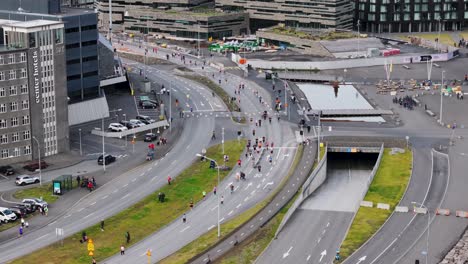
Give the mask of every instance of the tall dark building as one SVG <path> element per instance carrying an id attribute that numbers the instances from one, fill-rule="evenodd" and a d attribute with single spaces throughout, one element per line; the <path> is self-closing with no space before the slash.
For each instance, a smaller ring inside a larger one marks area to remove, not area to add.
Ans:
<path id="1" fill-rule="evenodd" d="M 439 27 L 442 31 L 461 30 L 467 26 L 468 16 L 468 2 L 465 0 L 355 0 L 355 21 L 354 26 L 356 29 L 358 20 L 362 31 L 377 33 L 408 32 L 424 32 L 439 31 Z"/>
<path id="2" fill-rule="evenodd" d="M 98 47 L 97 14 L 93 10 L 73 8 L 65 8 L 60 6 L 60 0 L 22 0 L 21 2 L 16 0 L 2 0 L 0 7 L 0 19 L 22 21 L 27 21 L 41 19 L 46 20 L 59 21 L 64 23 L 65 37 L 65 45 L 67 84 L 69 103 L 77 102 L 98 97 L 100 96 L 98 65 Z"/>

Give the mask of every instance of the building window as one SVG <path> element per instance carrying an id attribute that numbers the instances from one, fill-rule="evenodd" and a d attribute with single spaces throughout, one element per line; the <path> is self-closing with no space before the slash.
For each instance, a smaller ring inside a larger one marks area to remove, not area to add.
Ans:
<path id="1" fill-rule="evenodd" d="M 6 113 L 7 112 L 7 108 L 6 104 L 0 104 L 0 113 Z"/>
<path id="2" fill-rule="evenodd" d="M 30 138 L 30 131 L 28 130 L 24 131 L 23 130 L 22 137 L 23 135 L 23 140 L 29 140 Z"/>
<path id="3" fill-rule="evenodd" d="M 19 140 L 19 132 L 14 132 L 16 133 L 12 133 L 12 142 L 18 142 Z"/>
<path id="4" fill-rule="evenodd" d="M 29 109 L 29 100 L 23 100 L 22 103 L 22 109 L 25 110 L 25 109 Z"/>
<path id="5" fill-rule="evenodd" d="M 11 86 L 9 90 L 9 95 L 12 96 L 17 95 L 17 87 L 15 86 Z"/>
<path id="6" fill-rule="evenodd" d="M 9 157 L 9 153 L 8 149 L 2 149 L 1 152 L 1 158 L 4 159 L 8 158 Z"/>
<path id="7" fill-rule="evenodd" d="M 13 157 L 19 157 L 20 155 L 20 149 L 21 148 L 18 147 L 14 148 L 13 155 Z"/>
<path id="8" fill-rule="evenodd" d="M 11 64 L 15 63 L 16 59 L 15 61 L 15 54 L 10 54 L 9 57 L 9 64 Z"/>
<path id="9" fill-rule="evenodd" d="M 16 79 L 16 70 L 10 70 L 9 73 L 9 80 L 13 80 Z"/>
<path id="10" fill-rule="evenodd" d="M 24 52 L 20 54 L 20 62 L 26 62 L 26 53 Z"/>
<path id="11" fill-rule="evenodd" d="M 27 94 L 28 92 L 28 85 L 26 84 L 24 84 L 20 86 L 21 95 L 22 94 Z M 0 91 L 1 93 L 1 89 Z"/>
<path id="12" fill-rule="evenodd" d="M 8 136 L 6 134 L 2 134 L 0 137 L 0 142 L 1 144 L 5 144 L 8 143 Z"/>
<path id="13" fill-rule="evenodd" d="M 29 145 L 25 146 L 23 148 L 23 154 L 26 155 L 30 155 L 31 153 L 31 146 Z"/>
<path id="14" fill-rule="evenodd" d="M 0 81 L 4 81 L 5 79 L 5 73 L 2 71 L 0 71 Z"/>
<path id="15" fill-rule="evenodd" d="M 2 55 L 0 55 L 0 65 L 3 65 L 4 63 L 4 56 Z"/>
<path id="16" fill-rule="evenodd" d="M 11 127 L 15 127 L 18 126 L 18 117 L 15 117 L 11 118 Z"/>
<path id="17" fill-rule="evenodd" d="M 7 123 L 6 119 L 0 119 L 0 128 L 6 128 L 7 127 Z"/>
<path id="18" fill-rule="evenodd" d="M 10 102 L 10 111 L 17 111 L 18 109 L 18 102 Z"/>
<path id="19" fill-rule="evenodd" d="M 27 72 L 25 68 L 22 68 L 21 71 L 21 78 L 27 78 Z"/>
<path id="20" fill-rule="evenodd" d="M 27 116 L 23 116 L 22 123 L 24 125 L 28 125 L 30 123 L 30 119 L 29 115 L 25 115 Z"/>

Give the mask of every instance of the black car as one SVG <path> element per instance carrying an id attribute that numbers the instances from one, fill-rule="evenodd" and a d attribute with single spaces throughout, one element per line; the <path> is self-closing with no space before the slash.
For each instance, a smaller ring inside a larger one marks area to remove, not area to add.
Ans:
<path id="1" fill-rule="evenodd" d="M 24 217 L 27 213 L 27 211 L 25 207 L 20 205 L 16 205 L 18 206 L 14 206 L 7 209 L 11 210 L 17 217 L 18 218 Z"/>
<path id="2" fill-rule="evenodd" d="M 31 213 L 35 212 L 37 210 L 37 206 L 34 202 L 30 201 L 25 201 L 21 204 L 16 205 L 23 208 L 24 208 L 28 214 Z"/>
<path id="3" fill-rule="evenodd" d="M 13 175 L 15 172 L 13 168 L 9 165 L 5 165 L 7 166 L 1 166 L 0 169 L 0 173 L 6 176 L 11 175 Z"/>
<path id="4" fill-rule="evenodd" d="M 147 142 L 151 142 L 157 139 L 159 137 L 156 134 L 152 133 L 149 133 L 145 134 L 145 136 L 144 141 Z"/>
<path id="5" fill-rule="evenodd" d="M 135 124 L 128 121 L 122 120 L 124 121 L 120 121 L 120 125 L 121 124 L 125 126 L 129 129 L 132 129 L 137 127 L 139 126 Z"/>
<path id="6" fill-rule="evenodd" d="M 109 154 L 105 156 L 105 165 L 107 165 L 111 163 L 116 161 L 116 157 L 113 156 Z M 101 156 L 103 155 L 99 156 L 98 161 L 98 165 L 103 165 L 103 156 Z"/>
<path id="7" fill-rule="evenodd" d="M 152 102 L 148 101 L 143 101 L 141 105 L 143 109 L 154 109 L 158 107 L 158 105 Z"/>

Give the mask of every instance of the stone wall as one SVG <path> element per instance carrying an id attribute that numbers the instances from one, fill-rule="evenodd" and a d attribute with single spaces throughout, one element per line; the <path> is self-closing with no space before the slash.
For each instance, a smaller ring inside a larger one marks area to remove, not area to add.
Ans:
<path id="1" fill-rule="evenodd" d="M 468 263 L 468 231 L 466 231 L 463 236 L 455 246 L 449 251 L 445 257 L 440 263 L 441 264 L 447 264 L 452 263 L 461 264 Z"/>

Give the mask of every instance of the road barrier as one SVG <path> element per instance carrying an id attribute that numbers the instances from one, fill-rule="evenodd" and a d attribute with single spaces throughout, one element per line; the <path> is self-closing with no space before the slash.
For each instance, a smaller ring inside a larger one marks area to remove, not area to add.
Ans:
<path id="1" fill-rule="evenodd" d="M 409 208 L 406 206 L 396 206 L 395 208 L 395 212 L 398 212 L 405 213 L 409 212 Z"/>
<path id="2" fill-rule="evenodd" d="M 456 217 L 467 218 L 468 218 L 468 212 L 466 211 L 456 211 Z"/>
<path id="3" fill-rule="evenodd" d="M 382 203 L 378 203 L 377 206 L 378 209 L 389 210 L 390 210 L 390 205 L 388 204 Z"/>
<path id="4" fill-rule="evenodd" d="M 435 214 L 438 215 L 442 215 L 449 216 L 451 213 L 449 209 L 436 209 L 436 210 Z"/>
<path id="5" fill-rule="evenodd" d="M 427 210 L 426 208 L 418 207 L 414 207 L 413 212 L 417 214 L 427 214 Z"/>
<path id="6" fill-rule="evenodd" d="M 361 201 L 360 206 L 363 207 L 368 207 L 372 208 L 373 206 L 373 202 L 369 201 Z"/>

